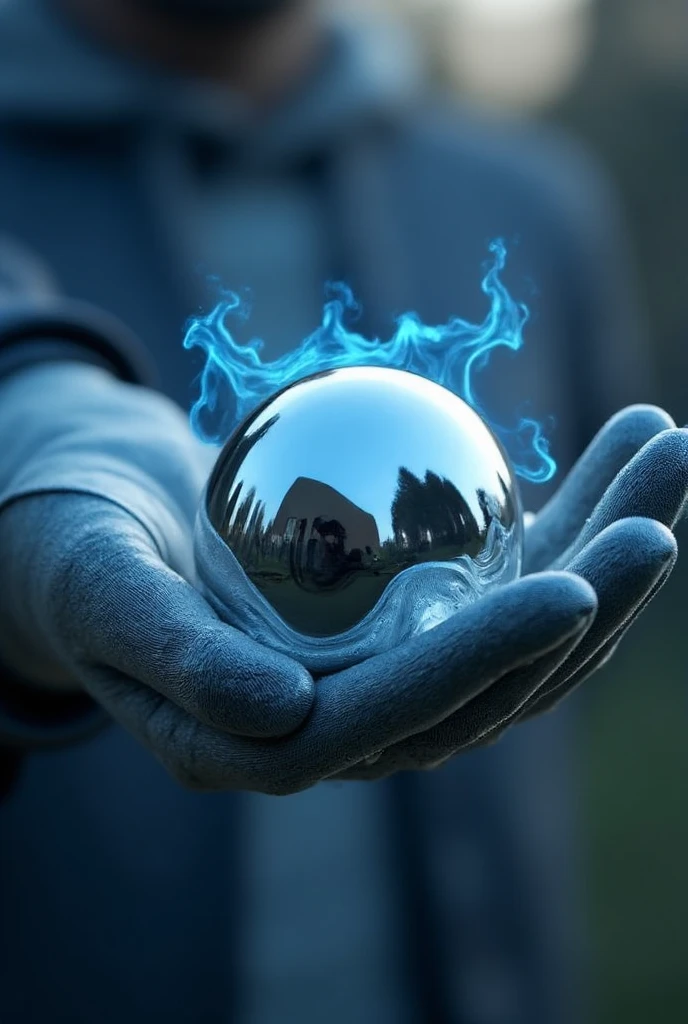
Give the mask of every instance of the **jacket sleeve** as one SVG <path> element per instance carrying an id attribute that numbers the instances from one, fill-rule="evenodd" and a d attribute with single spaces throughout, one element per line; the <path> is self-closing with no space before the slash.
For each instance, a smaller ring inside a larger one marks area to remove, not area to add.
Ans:
<path id="1" fill-rule="evenodd" d="M 145 350 L 119 321 L 96 308 L 80 303 L 53 299 L 37 303 L 13 301 L 0 310 L 0 381 L 12 374 L 19 374 L 39 362 L 54 361 L 85 361 L 104 367 L 126 383 L 154 386 L 156 382 L 152 364 Z M 86 694 L 64 695 L 40 691 L 13 677 L 0 665 L 0 799 L 9 791 L 18 774 L 23 754 L 30 750 L 47 749 L 88 738 L 108 722 L 104 713 Z M 0 450 L 12 441 L 0 407 Z M 4 484 L 7 464 L 0 454 L 0 484 Z"/>
<path id="2" fill-rule="evenodd" d="M 153 362 L 140 342 L 118 319 L 99 309 L 86 303 L 59 299 L 38 302 L 13 301 L 0 307 L 0 379 L 37 363 L 49 360 L 81 360 L 104 366 L 122 381 L 153 387 L 158 383 Z"/>

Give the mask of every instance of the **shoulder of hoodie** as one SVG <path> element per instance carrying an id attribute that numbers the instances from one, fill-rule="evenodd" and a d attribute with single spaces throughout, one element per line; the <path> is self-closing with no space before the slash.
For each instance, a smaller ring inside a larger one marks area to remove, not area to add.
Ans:
<path id="1" fill-rule="evenodd" d="M 576 224 L 596 222 L 598 229 L 619 217 L 619 199 L 612 181 L 602 166 L 583 143 L 560 127 L 530 119 L 476 111 L 442 95 L 422 102 L 408 111 L 398 124 L 397 144 L 401 149 L 421 157 L 427 167 L 442 169 L 443 174 L 469 171 L 475 179 L 484 183 L 508 183 L 511 190 L 519 193 L 530 206 L 540 208 L 543 215 L 563 219 L 574 229 Z"/>

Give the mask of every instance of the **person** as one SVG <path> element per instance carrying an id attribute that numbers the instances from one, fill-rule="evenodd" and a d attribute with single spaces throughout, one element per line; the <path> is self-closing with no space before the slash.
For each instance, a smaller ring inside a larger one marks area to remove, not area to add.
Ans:
<path id="1" fill-rule="evenodd" d="M 609 658 L 625 629 L 664 582 L 676 555 L 670 529 L 686 497 L 687 438 L 662 411 L 643 405 L 612 418 L 559 489 L 524 487 L 528 507 L 543 507 L 527 530 L 525 577 L 400 649 L 314 680 L 302 665 L 260 647 L 219 621 L 195 586 L 191 526 L 214 452 L 197 445 L 185 416 L 198 368 L 182 348 L 181 328 L 189 313 L 208 303 L 207 274 L 254 293 L 254 314 L 245 331 L 265 338 L 268 358 L 287 351 L 319 322 L 324 280 L 346 279 L 362 302 L 364 333 L 383 338 L 397 312 L 413 308 L 429 323 L 484 314 L 476 273 L 491 237 L 519 239 L 508 268 L 511 284 L 537 283 L 536 311 L 525 350 L 484 375 L 486 402 L 503 419 L 525 398 L 540 412 L 557 414 L 556 455 L 565 471 L 612 412 L 647 395 L 641 340 L 609 195 L 575 145 L 541 130 L 494 125 L 428 97 L 403 40 L 332 21 L 307 0 L 9 0 L 0 11 L 0 226 L 32 268 L 5 292 L 0 320 L 0 566 L 1 743 L 4 786 L 0 836 L 0 1017 L 6 1022 L 319 1022 L 548 1024 L 576 1018 L 569 923 L 576 844 L 571 815 L 571 717 L 543 714 Z"/>

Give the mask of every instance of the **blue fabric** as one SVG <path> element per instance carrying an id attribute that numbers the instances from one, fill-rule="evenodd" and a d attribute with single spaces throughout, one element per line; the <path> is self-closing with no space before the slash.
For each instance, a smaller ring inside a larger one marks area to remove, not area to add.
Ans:
<path id="1" fill-rule="evenodd" d="M 244 1007 L 241 1019 L 248 1024 L 282 1024 L 285 1018 L 316 1022 L 326 1020 L 336 1024 L 357 1020 L 393 1024 L 413 1024 L 413 1006 L 403 968 L 403 930 L 407 924 L 390 867 L 396 851 L 387 833 L 386 791 L 380 785 L 326 783 L 279 802 L 264 796 L 244 800 L 245 844 L 244 902 L 247 910 L 238 965 L 244 984 Z"/>
<path id="2" fill-rule="evenodd" d="M 242 879 L 245 913 L 238 969 L 242 1007 L 236 1024 L 281 1024 L 285 1019 L 316 1024 L 371 1020 L 379 1024 L 412 1024 L 412 1007 L 399 938 L 405 924 L 388 866 L 393 853 L 388 835 L 385 792 L 383 787 L 358 785 L 352 789 L 331 784 L 310 789 L 278 804 L 264 797 L 245 799 Z M 201 188 L 192 168 L 186 167 L 184 214 L 180 217 L 187 251 L 224 284 L 246 292 L 251 305 L 250 319 L 232 324 L 237 340 L 263 339 L 263 356 L 270 360 L 290 350 L 320 322 L 325 284 L 332 270 L 321 200 L 309 177 L 256 171 L 237 173 L 220 154 Z"/>
<path id="3" fill-rule="evenodd" d="M 3 408 L 18 413 L 39 397 L 21 453 L 0 497 L 0 542 L 6 586 L 0 595 L 3 652 L 11 666 L 56 689 L 78 682 L 167 767 L 172 778 L 194 789 L 292 795 L 330 777 L 375 780 L 404 769 L 438 767 L 445 759 L 492 741 L 520 719 L 546 711 L 597 668 L 670 573 L 677 552 L 669 529 L 681 515 L 688 491 L 688 432 L 673 429 L 668 416 L 647 406 L 631 409 L 612 420 L 582 459 L 572 478 L 579 489 L 562 488 L 550 508 L 530 522 L 525 541 L 565 572 L 538 572 L 494 591 L 444 624 L 392 650 L 314 682 L 297 662 L 260 646 L 218 620 L 192 585 L 191 524 L 200 491 L 198 447 L 174 406 L 153 393 L 116 382 L 104 372 L 80 363 L 19 373 L 2 387 Z M 396 917 L 383 903 L 382 864 L 372 846 L 379 812 L 366 793 L 360 817 L 351 815 L 351 792 L 339 799 L 319 789 L 310 798 L 310 828 L 291 817 L 292 841 L 264 842 L 248 877 L 255 903 L 243 896 L 247 939 L 257 939 L 246 973 L 253 984 L 238 992 L 248 1015 L 271 1020 L 277 1005 L 321 1014 L 329 997 L 328 1015 L 351 1013 L 393 1020 L 403 996 L 389 925 Z M 524 1001 L 521 971 L 508 970 L 490 942 L 487 963 L 473 940 L 460 968 L 478 973 L 477 991 L 462 989 L 477 1019 L 517 1019 Z M 281 950 L 273 931 L 283 912 L 293 929 L 312 927 L 313 950 L 300 962 L 295 939 Z M 257 855 L 245 841 L 257 824 L 279 841 L 279 820 L 248 814 L 240 846 L 248 859 L 234 867 L 239 879 Z M 348 810 L 355 841 L 346 843 L 346 814 L 331 820 L 336 803 Z M 299 891 L 316 913 L 311 923 L 292 899 Z M 346 1004 L 333 983 L 341 970 L 348 976 Z M 318 867 L 333 899 L 318 900 Z M 261 900 L 271 901 L 276 912 L 261 926 Z M 614 469 L 634 445 L 641 448 L 615 477 Z M 352 905 L 336 905 L 353 883 Z M 278 892 L 268 892 L 277 867 Z M 359 907 L 374 892 L 376 901 Z"/>
<path id="4" fill-rule="evenodd" d="M 393 314 L 410 306 L 430 321 L 483 315 L 478 272 L 490 237 L 521 239 L 509 265 L 509 285 L 521 297 L 530 278 L 540 289 L 526 351 L 485 378 L 486 398 L 496 417 L 508 420 L 518 398 L 529 399 L 537 415 L 557 415 L 554 451 L 564 469 L 610 412 L 629 401 L 650 399 L 646 372 L 635 343 L 637 320 L 626 304 L 629 290 L 605 196 L 576 149 L 534 131 L 494 130 L 447 111 L 418 117 L 404 111 L 412 88 L 397 72 L 409 63 L 392 59 L 383 83 L 356 58 L 341 64 L 331 106 L 308 99 L 281 114 L 263 135 L 247 131 L 247 111 L 216 104 L 212 118 L 204 94 L 97 53 L 45 20 L 38 0 L 13 1 L 0 10 L 0 227 L 51 266 L 65 292 L 113 311 L 143 338 L 159 365 L 163 390 L 186 409 L 192 401 L 197 364 L 181 349 L 181 326 L 189 312 L 210 300 L 197 269 L 216 259 L 217 240 L 200 236 L 202 196 L 213 196 L 201 151 L 212 150 L 226 168 L 267 168 L 267 178 L 308 182 L 325 228 L 327 275 L 348 278 L 365 304 L 364 330 L 386 336 Z M 0 1017 L 19 1024 L 54 1018 L 75 1021 L 235 1021 L 241 998 L 234 983 L 247 916 L 241 870 L 246 797 L 188 795 L 118 726 L 82 746 L 28 759 L 23 777 L 4 806 L 0 826 Z M 509 734 L 494 750 L 463 756 L 438 774 L 373 784 L 399 853 L 386 862 L 404 924 L 398 929 L 415 1020 L 547 1024 L 579 1019 L 573 994 L 572 859 L 576 852 L 570 798 L 571 715 L 556 713 Z M 273 345 L 287 346 L 300 314 L 285 287 L 261 301 L 262 282 L 252 282 L 261 311 L 271 308 Z M 246 217 L 247 242 L 265 225 Z M 531 508 L 545 502 L 545 489 L 525 496 Z"/>

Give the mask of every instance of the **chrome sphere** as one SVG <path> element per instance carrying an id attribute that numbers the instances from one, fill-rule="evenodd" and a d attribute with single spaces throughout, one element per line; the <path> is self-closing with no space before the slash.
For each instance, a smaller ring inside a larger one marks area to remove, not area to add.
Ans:
<path id="1" fill-rule="evenodd" d="M 492 586 L 513 580 L 521 570 L 522 516 L 516 481 L 504 451 L 478 414 L 452 392 L 415 374 L 390 368 L 356 367 L 323 372 L 297 382 L 263 404 L 236 431 L 222 450 L 206 489 L 197 532 L 197 563 L 202 585 L 224 618 L 260 641 L 301 658 L 309 667 L 342 665 L 387 648 L 446 619 Z"/>

